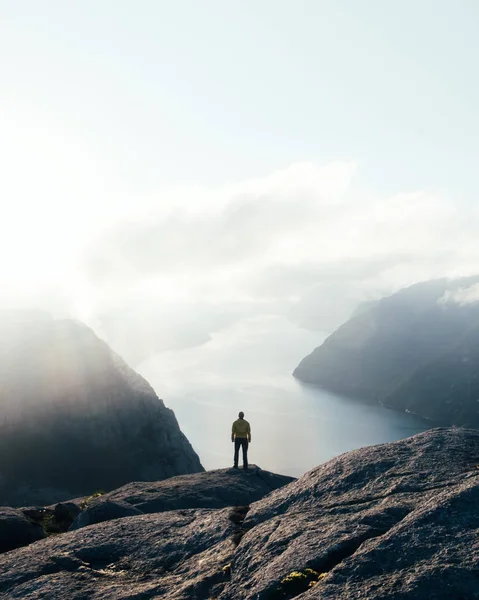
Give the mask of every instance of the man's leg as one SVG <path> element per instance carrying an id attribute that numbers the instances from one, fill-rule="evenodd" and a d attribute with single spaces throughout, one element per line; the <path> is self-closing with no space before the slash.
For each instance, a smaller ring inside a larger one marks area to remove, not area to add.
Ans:
<path id="1" fill-rule="evenodd" d="M 249 444 L 247 439 L 243 439 L 242 442 L 243 458 L 243 462 L 244 470 L 248 470 L 248 457 L 247 459 L 248 448 Z"/>
<path id="2" fill-rule="evenodd" d="M 234 468 L 238 468 L 239 451 L 241 443 L 241 440 L 237 438 L 236 438 L 234 443 L 235 447 L 234 454 Z"/>

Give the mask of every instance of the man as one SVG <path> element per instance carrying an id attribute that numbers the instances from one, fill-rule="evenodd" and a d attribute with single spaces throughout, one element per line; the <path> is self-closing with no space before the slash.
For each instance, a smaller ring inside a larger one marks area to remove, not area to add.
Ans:
<path id="1" fill-rule="evenodd" d="M 251 441 L 251 431 L 250 424 L 244 418 L 244 413 L 240 411 L 239 418 L 232 424 L 232 431 L 231 440 L 235 443 L 234 462 L 234 468 L 238 468 L 239 449 L 242 447 L 244 471 L 248 469 L 248 461 L 247 456 L 248 446 Z"/>

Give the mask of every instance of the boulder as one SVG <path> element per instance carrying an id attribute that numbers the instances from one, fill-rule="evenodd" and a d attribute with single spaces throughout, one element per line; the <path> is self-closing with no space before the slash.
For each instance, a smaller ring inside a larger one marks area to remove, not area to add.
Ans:
<path id="1" fill-rule="evenodd" d="M 143 514 L 141 511 L 125 502 L 108 500 L 101 498 L 90 503 L 74 520 L 70 527 L 70 530 L 76 530 L 94 524 L 115 519 L 139 515 Z"/>
<path id="2" fill-rule="evenodd" d="M 19 547 L 25 546 L 46 537 L 44 530 L 40 525 L 28 519 L 20 510 L 16 510 L 8 507 L 0 507 L 0 552 L 3 553 Z"/>
<path id="3" fill-rule="evenodd" d="M 65 530 L 68 528 L 75 519 L 81 512 L 81 507 L 76 503 L 72 501 L 69 502 L 59 503 L 55 505 L 54 510 L 54 515 L 57 523 L 62 524 L 68 525 Z"/>
<path id="4" fill-rule="evenodd" d="M 59 503 L 53 506 L 47 507 L 28 507 L 20 509 L 24 516 L 31 521 L 40 524 L 47 535 L 62 533 L 66 532 L 81 511 L 79 503 L 71 501 L 64 503 Z"/>

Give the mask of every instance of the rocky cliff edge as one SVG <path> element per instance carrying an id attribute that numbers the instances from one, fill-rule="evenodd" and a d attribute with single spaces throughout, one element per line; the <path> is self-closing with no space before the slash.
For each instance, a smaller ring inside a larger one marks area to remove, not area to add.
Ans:
<path id="1" fill-rule="evenodd" d="M 455 428 L 439 428 L 397 442 L 357 450 L 331 460 L 291 483 L 255 468 L 248 472 L 228 470 L 174 478 L 149 488 L 134 483 L 108 495 L 108 502 L 123 502 L 144 513 L 90 525 L 61 535 L 56 535 L 0 556 L 0 593 L 6 598 L 65 598 L 65 589 L 73 600 L 143 598 L 257 600 L 281 598 L 322 599 L 477 599 L 479 547 L 479 431 Z M 260 485 L 261 490 L 248 496 L 246 491 Z M 251 502 L 260 493 L 266 496 Z"/>

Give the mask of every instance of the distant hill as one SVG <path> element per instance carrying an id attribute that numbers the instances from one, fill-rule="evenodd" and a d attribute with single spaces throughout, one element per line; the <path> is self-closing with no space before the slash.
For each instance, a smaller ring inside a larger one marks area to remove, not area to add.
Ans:
<path id="1" fill-rule="evenodd" d="M 380 301 L 377 305 L 356 315 L 327 338 L 324 343 L 303 360 L 294 372 L 294 376 L 302 381 L 319 385 L 336 392 L 369 401 L 379 403 L 444 423 L 479 427 L 479 276 L 453 280 L 442 279 L 416 284 Z"/>
<path id="2" fill-rule="evenodd" d="M 159 480 L 175 475 L 199 472 L 203 470 L 198 457 L 181 431 L 174 415 L 157 396 L 147 381 L 135 372 L 84 324 L 69 320 L 55 320 L 44 313 L 0 312 L 0 505 L 10 505 L 46 503 L 101 490 L 107 491 L 134 480 Z"/>

